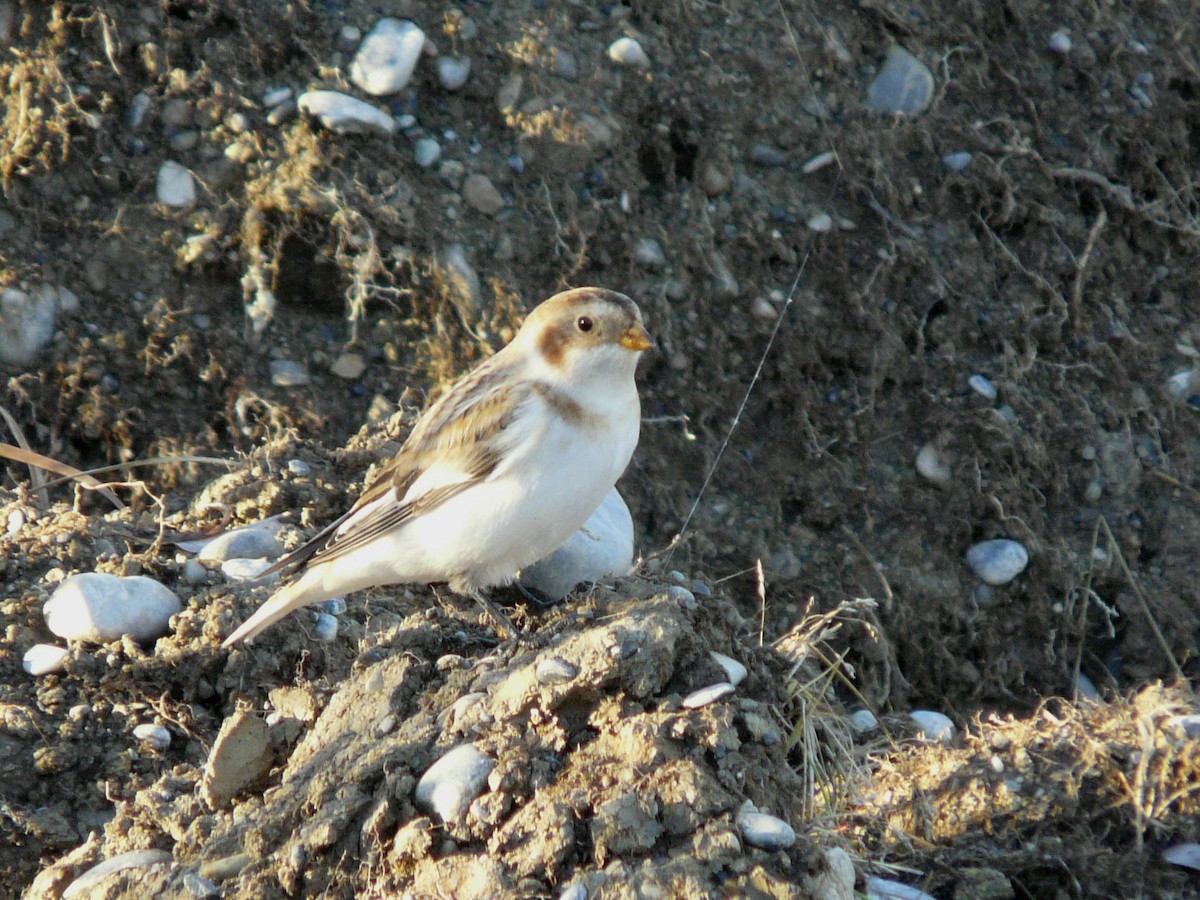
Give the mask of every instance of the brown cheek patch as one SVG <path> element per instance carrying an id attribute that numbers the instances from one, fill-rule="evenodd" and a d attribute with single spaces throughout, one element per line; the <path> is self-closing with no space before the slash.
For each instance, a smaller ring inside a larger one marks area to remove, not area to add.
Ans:
<path id="1" fill-rule="evenodd" d="M 568 341 L 568 336 L 562 328 L 546 328 L 539 337 L 539 349 L 547 363 L 554 367 L 561 366 L 566 352 L 566 345 Z"/>

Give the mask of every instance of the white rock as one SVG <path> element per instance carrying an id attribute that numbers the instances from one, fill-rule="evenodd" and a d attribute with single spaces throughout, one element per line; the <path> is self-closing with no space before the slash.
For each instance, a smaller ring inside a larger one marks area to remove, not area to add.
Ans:
<path id="1" fill-rule="evenodd" d="M 317 610 L 332 616 L 340 616 L 345 614 L 347 610 L 347 603 L 344 597 L 333 597 L 314 605 Z"/>
<path id="2" fill-rule="evenodd" d="M 1051 52 L 1062 55 L 1070 53 L 1072 46 L 1072 41 L 1069 35 L 1063 30 L 1057 30 L 1051 36 L 1048 42 L 1047 47 Z"/>
<path id="3" fill-rule="evenodd" d="M 918 473 L 927 480 L 941 487 L 947 487 L 952 483 L 953 473 L 948 461 L 933 443 L 926 443 L 919 451 L 916 457 L 915 464 Z"/>
<path id="4" fill-rule="evenodd" d="M 451 823 L 460 821 L 464 817 L 472 802 L 482 791 L 495 763 L 472 744 L 463 744 L 446 753 L 423 774 L 416 787 L 415 796 L 418 803 L 439 816 L 443 822 Z"/>
<path id="5" fill-rule="evenodd" d="M 133 734 L 136 739 L 146 743 L 155 749 L 161 751 L 166 750 L 171 742 L 170 732 L 163 726 L 151 723 L 147 723 L 136 726 L 133 730 Z"/>
<path id="6" fill-rule="evenodd" d="M 966 560 L 974 572 L 987 584 L 997 586 L 1006 584 L 1018 576 L 1027 567 L 1029 560 L 1028 551 L 1018 542 L 1007 539 L 995 539 L 976 544 L 967 551 Z"/>
<path id="7" fill-rule="evenodd" d="M 188 559 L 184 564 L 182 573 L 184 581 L 191 585 L 197 585 L 205 583 L 208 578 L 208 571 L 197 559 Z"/>
<path id="8" fill-rule="evenodd" d="M 822 233 L 826 233 L 832 230 L 833 226 L 833 218 L 827 213 L 823 212 L 819 212 L 810 217 L 806 223 L 808 228 L 815 232 Z"/>
<path id="9" fill-rule="evenodd" d="M 195 181 L 190 171 L 178 163 L 169 160 L 162 163 L 157 174 L 156 193 L 158 202 L 171 207 L 180 208 L 187 208 L 194 205 L 196 196 Z"/>
<path id="10" fill-rule="evenodd" d="M 953 740 L 955 729 L 953 722 L 946 716 L 938 712 L 927 710 L 915 710 L 908 713 L 911 719 L 926 738 L 943 743 L 948 743 Z"/>
<path id="11" fill-rule="evenodd" d="M 968 379 L 968 386 L 979 395 L 990 401 L 996 400 L 998 396 L 998 392 L 993 382 L 985 376 L 978 374 L 973 374 Z"/>
<path id="12" fill-rule="evenodd" d="M 437 73 L 440 84 L 446 91 L 457 91 L 467 82 L 471 69 L 471 63 L 469 58 L 444 56 L 439 58 L 436 65 Z"/>
<path id="13" fill-rule="evenodd" d="M 49 630 L 63 639 L 102 643 L 128 635 L 139 641 L 148 641 L 167 633 L 169 618 L 181 611 L 181 603 L 176 595 L 157 581 L 144 576 L 122 577 L 100 573 L 86 573 L 70 577 L 60 585 L 46 603 L 43 611 Z"/>
<path id="14" fill-rule="evenodd" d="M 324 642 L 331 642 L 336 639 L 338 632 L 338 619 L 334 616 L 326 612 L 320 612 L 316 614 L 316 620 L 314 624 L 314 635 L 317 640 Z"/>
<path id="15" fill-rule="evenodd" d="M 1092 680 L 1084 673 L 1080 672 L 1075 680 L 1075 694 L 1077 700 L 1086 700 L 1098 703 L 1102 701 L 1101 695 Z"/>
<path id="16" fill-rule="evenodd" d="M 72 900 L 89 896 L 102 879 L 113 873 L 133 868 L 148 868 L 155 865 L 167 864 L 172 861 L 172 854 L 162 849 L 128 851 L 112 857 L 89 869 L 71 883 L 61 895 L 64 900 Z"/>
<path id="17" fill-rule="evenodd" d="M 0 363 L 16 366 L 28 365 L 44 350 L 54 335 L 58 310 L 57 294 L 44 291 L 34 291 L 34 297 L 18 289 L 9 287 L 0 291 Z"/>
<path id="18" fill-rule="evenodd" d="M 376 96 L 393 95 L 407 86 L 424 47 L 426 38 L 424 32 L 411 21 L 383 17 L 363 41 L 350 66 L 350 77 L 353 83 L 367 93 Z"/>
<path id="19" fill-rule="evenodd" d="M 270 362 L 269 366 L 272 383 L 277 386 L 286 387 L 304 386 L 311 383 L 311 376 L 306 366 L 293 360 L 283 359 L 275 359 Z"/>
<path id="20" fill-rule="evenodd" d="M 629 37 L 622 37 L 613 42 L 608 49 L 609 58 L 620 64 L 642 68 L 650 66 L 650 59 L 638 41 Z"/>
<path id="21" fill-rule="evenodd" d="M 1196 870 L 1200 870 L 1200 844 L 1194 843 L 1182 843 L 1170 847 L 1163 851 L 1163 859 L 1171 864 Z"/>
<path id="22" fill-rule="evenodd" d="M 837 160 L 837 154 L 833 151 L 826 151 L 813 157 L 803 164 L 801 170 L 804 175 L 812 174 L 824 168 L 833 163 Z"/>
<path id="23" fill-rule="evenodd" d="M 868 900 L 934 900 L 933 897 L 914 887 L 902 883 L 871 876 L 867 882 L 867 894 Z"/>
<path id="24" fill-rule="evenodd" d="M 934 79 L 928 67 L 909 52 L 895 44 L 888 51 L 885 63 L 869 88 L 867 104 L 870 109 L 880 114 L 900 114 L 914 116 L 923 113 L 932 101 L 934 89 Z"/>
<path id="25" fill-rule="evenodd" d="M 576 881 L 566 886 L 558 896 L 558 900 L 588 900 L 588 894 L 586 886 L 581 882 Z"/>
<path id="26" fill-rule="evenodd" d="M 812 878 L 811 891 L 812 900 L 855 900 L 854 887 L 856 877 L 854 865 L 848 853 L 840 847 L 833 847 L 824 850 L 826 865 L 825 871 L 818 874 Z"/>
<path id="27" fill-rule="evenodd" d="M 65 648 L 49 644 L 39 643 L 30 648 L 23 656 L 23 669 L 34 677 L 53 673 L 63 670 L 69 651 Z"/>
<path id="28" fill-rule="evenodd" d="M 578 674 L 577 667 L 559 657 L 549 657 L 539 661 L 535 668 L 535 678 L 539 683 L 549 685 L 565 683 L 574 679 Z"/>
<path id="29" fill-rule="evenodd" d="M 719 682 L 713 685 L 694 691 L 686 696 L 681 703 L 682 707 L 688 709 L 697 709 L 711 704 L 735 692 L 735 686 L 727 682 Z"/>
<path id="30" fill-rule="evenodd" d="M 725 671 L 729 683 L 735 687 L 739 685 L 748 676 L 748 670 L 742 663 L 726 655 L 715 651 L 709 651 L 710 658 Z"/>
<path id="31" fill-rule="evenodd" d="M 945 154 L 941 159 L 944 166 L 949 170 L 955 172 L 960 172 L 966 169 L 973 157 L 970 152 L 962 151 Z"/>
<path id="32" fill-rule="evenodd" d="M 1178 400 L 1186 400 L 1193 394 L 1195 385 L 1200 379 L 1200 372 L 1194 369 L 1188 369 L 1174 374 L 1166 381 L 1165 388 L 1170 396 Z"/>
<path id="33" fill-rule="evenodd" d="M 865 733 L 873 730 L 878 727 L 878 722 L 877 717 L 869 710 L 865 709 L 861 709 L 856 711 L 849 716 L 849 720 L 852 727 L 859 733 Z"/>
<path id="34" fill-rule="evenodd" d="M 290 474 L 297 477 L 306 477 L 310 475 L 312 471 L 311 466 L 306 462 L 297 458 L 287 460 L 287 468 Z"/>
<path id="35" fill-rule="evenodd" d="M 256 558 L 261 557 L 275 559 L 283 554 L 283 548 L 277 537 L 281 524 L 278 517 L 273 517 L 242 527 L 230 530 L 204 542 L 198 550 L 198 560 L 210 562 L 219 562 L 236 558 Z M 186 546 L 180 545 L 182 549 L 188 550 L 193 544 Z"/>
<path id="36" fill-rule="evenodd" d="M 652 238 L 640 238 L 634 243 L 633 255 L 636 262 L 646 268 L 651 269 L 661 269 L 666 265 L 667 261 L 665 253 L 660 243 Z"/>
<path id="37" fill-rule="evenodd" d="M 770 851 L 785 850 L 794 845 L 796 838 L 795 830 L 780 818 L 756 811 L 751 804 L 745 804 L 737 816 L 737 824 L 744 840 L 753 846 Z"/>
<path id="38" fill-rule="evenodd" d="M 372 131 L 390 135 L 397 129 L 394 119 L 384 111 L 366 102 L 337 91 L 318 90 L 306 92 L 299 97 L 298 105 L 302 111 L 316 117 L 326 128 L 338 133 L 358 133 Z"/>
<path id="39" fill-rule="evenodd" d="M 435 139 L 425 137 L 417 140 L 413 146 L 414 160 L 420 166 L 426 168 L 433 165 L 441 156 L 441 147 Z"/>
<path id="40" fill-rule="evenodd" d="M 220 569 L 225 578 L 231 581 L 256 581 L 263 577 L 263 573 L 272 566 L 272 561 L 265 558 L 233 558 L 221 562 Z M 275 573 L 267 581 L 278 580 L 279 574 Z"/>
<path id="41" fill-rule="evenodd" d="M 628 507 L 615 486 L 580 529 L 550 555 L 520 571 L 520 583 L 550 599 L 562 599 L 578 584 L 597 581 L 610 576 L 623 576 L 631 570 L 633 561 L 633 523 Z"/>

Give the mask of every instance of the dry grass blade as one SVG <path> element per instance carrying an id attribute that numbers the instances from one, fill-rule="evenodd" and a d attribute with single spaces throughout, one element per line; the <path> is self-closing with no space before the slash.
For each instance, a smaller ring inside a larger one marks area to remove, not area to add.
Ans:
<path id="1" fill-rule="evenodd" d="M 26 452 L 33 453 L 23 431 L 15 419 L 4 407 L 0 405 L 0 416 L 4 419 L 20 448 Z M 44 510 L 49 508 L 49 498 L 41 471 L 37 466 L 27 463 L 29 466 L 31 483 L 40 500 L 40 506 Z"/>
<path id="2" fill-rule="evenodd" d="M 64 477 L 52 480 L 46 483 L 47 488 L 56 486 L 79 475 L 91 476 L 113 472 L 126 471 L 139 467 L 148 466 L 190 463 L 194 464 L 223 465 L 231 469 L 237 466 L 235 461 L 219 457 L 212 457 L 193 455 L 154 457 L 125 462 L 79 471 L 74 474 L 62 473 Z"/>
<path id="3" fill-rule="evenodd" d="M 63 477 L 57 483 L 68 480 L 76 480 L 87 488 L 98 491 L 118 509 L 124 509 L 125 505 L 109 488 L 103 485 L 89 474 L 31 450 L 5 443 L 0 443 L 0 456 L 30 466 L 31 472 L 38 471 L 38 477 L 35 481 L 38 491 L 43 495 L 44 509 L 49 507 L 46 491 L 49 485 L 41 482 L 40 470 L 50 471 Z"/>

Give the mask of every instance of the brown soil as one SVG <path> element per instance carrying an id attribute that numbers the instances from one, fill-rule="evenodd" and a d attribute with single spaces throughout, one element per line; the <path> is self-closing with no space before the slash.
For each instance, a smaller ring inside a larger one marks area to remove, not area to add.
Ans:
<path id="1" fill-rule="evenodd" d="M 442 90 L 428 58 L 391 111 L 410 114 L 444 146 L 441 168 L 416 166 L 410 136 L 334 135 L 301 118 L 268 122 L 267 89 L 349 88 L 347 24 L 369 31 L 380 5 L 221 0 L 99 5 L 0 0 L 0 287 L 66 286 L 80 299 L 34 364 L 4 369 L 3 404 L 34 450 L 80 468 L 190 454 L 111 475 L 127 510 L 65 484 L 36 492 L 27 467 L 7 463 L 0 486 L 0 572 L 0 893 L 55 896 L 92 863 L 130 849 L 168 850 L 173 864 L 111 877 L 95 896 L 193 895 L 211 882 L 227 896 L 548 896 L 575 882 L 595 896 L 821 896 L 838 848 L 854 859 L 860 891 L 871 874 L 918 885 L 936 897 L 1197 897 L 1196 874 L 1162 861 L 1164 847 L 1197 839 L 1198 745 L 1171 718 L 1195 710 L 1200 457 L 1195 398 L 1163 387 L 1200 354 L 1200 315 L 1190 297 L 1200 262 L 1200 19 L 1189 4 L 800 3 L 392 4 L 387 12 L 418 21 L 440 52 L 469 56 L 472 75 L 459 93 Z M 249 649 L 219 652 L 218 642 L 264 593 L 218 581 L 191 587 L 162 531 L 210 526 L 222 507 L 239 523 L 287 512 L 297 539 L 351 503 L 371 464 L 401 440 L 430 393 L 504 343 L 530 306 L 566 285 L 619 288 L 638 300 L 661 347 L 640 376 L 647 424 L 623 487 L 646 559 L 638 577 L 544 610 L 514 609 L 528 638 L 498 645 L 476 611 L 417 586 L 353 597 L 336 642 L 320 644 L 298 614 Z M 36 679 L 22 671 L 22 654 L 49 635 L 40 608 L 63 576 L 93 570 L 155 576 L 180 594 L 186 609 L 156 645 L 73 646 L 65 672 Z M 487 787 L 462 825 L 442 826 L 413 802 L 415 780 L 443 751 L 467 738 L 497 762 Z M 865 109 L 866 87 L 894 42 L 931 66 L 938 94 L 922 117 L 887 119 Z M 223 722 L 267 722 L 261 774 L 223 803 L 203 775 Z M 962 556 L 973 542 L 1002 535 L 1024 543 L 1032 563 L 1012 584 L 982 592 Z M 745 799 L 791 822 L 801 839 L 773 854 L 741 844 L 735 814 Z M 740 658 L 752 673 L 733 698 L 690 712 L 679 699 L 719 678 L 707 650 Z M 174 211 L 155 202 L 156 172 L 170 158 L 196 174 L 196 207 Z M 950 747 L 917 741 L 905 713 L 918 707 L 946 712 L 961 729 Z M 464 175 L 488 175 L 507 202 L 493 217 L 464 202 Z M 622 34 L 636 35 L 652 60 L 647 70 L 616 67 L 604 52 Z M 568 685 L 537 684 L 530 667 L 552 652 L 581 670 Z M 942 488 L 919 477 L 912 460 L 931 441 L 953 470 Z M 259 284 L 273 288 L 279 309 L 257 334 L 244 311 Z M 854 734 L 845 712 L 866 703 L 881 716 L 886 736 Z M 273 385 L 274 359 L 306 364 L 310 386 Z M 133 726 L 162 723 L 174 738 L 165 751 L 138 744 Z M 481 278 L 474 293 L 447 261 L 457 244 Z M 639 262 L 634 246 L 650 237 L 665 250 L 665 267 Z M 1101 703 L 1072 702 L 1079 672 L 1100 687 Z M 990 402 L 966 385 L 973 373 L 989 376 L 1000 394 Z M 349 380 L 330 369 L 347 352 L 366 365 Z M 750 161 L 756 143 L 782 151 L 780 167 Z M 556 75 L 555 52 L 572 54 L 578 77 Z M 1046 49 L 1056 29 L 1071 34 L 1070 54 Z M 806 175 L 802 164 L 828 150 L 836 163 Z M 940 162 L 956 150 L 974 154 L 961 173 Z M 444 711 L 479 692 L 464 722 Z M 151 103 L 136 130 L 129 115 L 143 93 Z M 835 222 L 828 234 L 805 226 L 820 211 Z"/>

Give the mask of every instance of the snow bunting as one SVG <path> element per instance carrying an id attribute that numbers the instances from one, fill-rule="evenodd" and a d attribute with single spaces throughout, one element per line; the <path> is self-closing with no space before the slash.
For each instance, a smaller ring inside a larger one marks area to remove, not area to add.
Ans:
<path id="1" fill-rule="evenodd" d="M 294 609 L 350 592 L 387 584 L 445 582 L 456 592 L 476 598 L 501 626 L 507 621 L 482 593 L 489 587 L 511 583 L 521 569 L 555 550 L 587 520 L 626 468 L 640 435 L 640 404 L 634 377 L 639 355 L 653 345 L 635 302 L 622 294 L 598 288 L 581 288 L 559 293 L 535 308 L 507 346 L 464 376 L 422 415 L 399 452 L 381 471 L 350 510 L 268 571 L 300 565 L 300 577 L 281 588 L 223 642 L 224 648 L 253 637 Z"/>

